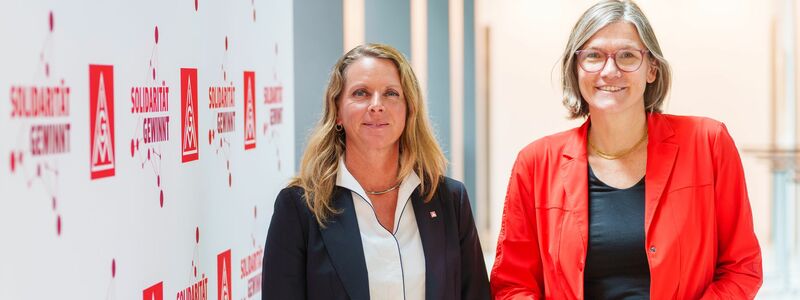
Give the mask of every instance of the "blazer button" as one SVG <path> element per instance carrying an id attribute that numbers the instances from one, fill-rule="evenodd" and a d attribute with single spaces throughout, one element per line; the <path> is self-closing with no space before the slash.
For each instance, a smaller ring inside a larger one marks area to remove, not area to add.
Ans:
<path id="1" fill-rule="evenodd" d="M 651 246 L 649 250 L 651 253 L 655 254 L 656 252 L 656 248 L 655 246 Z"/>

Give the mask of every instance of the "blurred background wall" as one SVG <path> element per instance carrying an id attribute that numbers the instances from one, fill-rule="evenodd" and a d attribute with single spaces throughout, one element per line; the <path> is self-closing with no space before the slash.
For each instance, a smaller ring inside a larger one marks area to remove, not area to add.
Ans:
<path id="1" fill-rule="evenodd" d="M 487 268 L 491 268 L 508 178 L 518 150 L 544 136 L 579 126 L 584 120 L 568 120 L 561 102 L 559 59 L 571 29 L 583 11 L 596 2 L 585 0 L 244 0 L 238 1 L 198 0 L 173 3 L 161 10 L 153 0 L 121 7 L 89 0 L 73 3 L 42 1 L 0 1 L 0 38 L 5 41 L 0 70 L 0 89 L 29 82 L 31 72 L 39 79 L 44 58 L 33 52 L 56 49 L 54 75 L 69 74 L 67 84 L 73 86 L 73 111 L 88 112 L 86 70 L 89 63 L 116 64 L 118 114 L 128 108 L 127 88 L 151 81 L 137 72 L 158 48 L 158 27 L 162 35 L 161 69 L 165 69 L 163 85 L 173 86 L 173 98 L 178 100 L 178 68 L 199 64 L 201 86 L 210 84 L 203 76 L 223 72 L 223 80 L 244 88 L 240 71 L 257 70 L 256 98 L 259 125 L 264 124 L 256 150 L 235 150 L 231 156 L 236 180 L 226 186 L 209 144 L 197 164 L 182 168 L 177 156 L 167 158 L 169 179 L 184 187 L 200 186 L 212 192 L 173 193 L 165 203 L 183 221 L 176 233 L 159 231 L 159 240 L 174 241 L 181 237 L 180 245 L 194 249 L 205 267 L 216 263 L 221 250 L 233 249 L 234 262 L 262 255 L 255 241 L 264 241 L 275 195 L 297 169 L 309 131 L 319 118 L 324 90 L 331 68 L 339 56 L 359 43 L 376 42 L 392 44 L 411 60 L 422 86 L 436 134 L 449 160 L 448 175 L 466 183 L 487 260 Z M 800 235 L 797 181 L 798 107 L 797 102 L 798 8 L 795 0 L 642 0 L 637 2 L 651 21 L 663 51 L 674 72 L 672 88 L 663 110 L 671 114 L 706 116 L 725 122 L 741 153 L 757 233 L 764 255 L 765 281 L 759 299 L 795 299 L 800 297 Z M 0 251 L 3 257 L 24 253 L 29 257 L 42 256 L 50 250 L 81 251 L 75 245 L 57 241 L 60 231 L 44 240 L 13 229 L 17 220 L 53 220 L 52 214 L 19 213 L 20 209 L 50 205 L 41 201 L 43 190 L 34 191 L 17 176 L 13 172 L 0 174 L 0 191 L 12 195 L 0 197 L 0 240 L 26 245 L 22 249 Z M 130 171 L 137 161 L 126 158 L 117 168 L 117 177 L 133 179 L 128 181 L 106 179 L 84 189 L 82 184 L 65 188 L 67 210 L 72 202 L 87 205 L 82 223 L 91 226 L 94 214 L 118 221 L 114 214 L 137 214 L 128 208 L 144 184 L 130 184 L 153 181 L 150 175 Z M 0 267 L 0 294 L 12 297 L 29 289 L 38 269 L 25 271 L 25 278 Z M 134 291 L 169 272 L 169 261 L 190 251 L 160 255 L 163 266 L 142 271 L 148 276 L 131 285 L 120 284 L 120 291 Z M 125 223 L 140 234 L 122 244 L 107 242 L 109 250 L 145 242 L 147 228 Z M 119 258 L 99 247 L 98 265 L 112 265 L 111 290 Z M 77 170 L 82 183 L 89 182 L 87 166 L 78 166 L 74 159 L 67 159 L 65 175 Z M 0 103 L 0 128 L 19 125 L 8 119 L 8 100 Z M 284 107 L 282 125 L 266 124 L 270 110 Z M 179 286 L 165 286 L 173 292 L 206 277 L 173 275 L 181 278 Z M 244 294 L 254 273 L 235 280 L 233 286 Z M 247 227 L 235 242 L 228 241 L 225 228 L 232 230 Z M 135 119 L 117 115 L 119 128 L 135 127 Z M 48 33 L 46 15 L 54 10 L 58 26 Z M 229 197 L 236 209 L 219 211 L 226 206 L 210 198 Z M 221 47 L 223 35 L 233 40 L 230 59 Z M 77 114 L 75 129 L 87 134 L 84 114 Z M 285 93 L 279 104 L 268 101 L 269 90 Z M 0 146 L 1 155 L 8 155 L 14 145 L 8 137 Z M 201 104 L 204 129 L 213 115 Z M 121 191 L 127 192 L 120 202 L 102 202 Z M 83 193 L 91 194 L 95 202 L 73 201 Z M 249 217 L 241 224 L 225 221 L 246 213 Z M 188 238 L 188 232 L 199 236 L 202 227 L 204 243 Z M 148 217 L 143 220 L 167 222 L 167 216 Z M 235 105 L 238 121 L 244 111 L 241 103 Z M 92 33 L 104 23 L 102 39 Z M 230 137 L 241 143 L 244 133 L 238 132 Z M 237 77 L 224 78 L 225 66 Z M 158 189 L 144 189 L 154 199 Z M 117 143 L 125 154 L 128 141 Z M 179 119 L 176 103 L 170 113 Z M 123 266 L 138 259 L 135 252 Z M 145 209 L 163 212 L 153 204 Z M 83 136 L 73 144 L 86 144 Z M 237 101 L 246 98 L 239 89 Z M 173 198 L 181 207 L 171 208 Z M 180 132 L 174 123 L 173 136 Z"/>

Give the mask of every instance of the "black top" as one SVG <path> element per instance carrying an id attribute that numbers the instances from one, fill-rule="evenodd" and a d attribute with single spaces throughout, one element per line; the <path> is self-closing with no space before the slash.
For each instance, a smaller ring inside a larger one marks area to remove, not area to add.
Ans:
<path id="1" fill-rule="evenodd" d="M 584 278 L 586 299 L 649 299 L 650 277 L 644 237 L 645 187 L 644 177 L 632 187 L 625 189 L 618 189 L 608 186 L 597 178 L 589 165 L 589 239 Z"/>

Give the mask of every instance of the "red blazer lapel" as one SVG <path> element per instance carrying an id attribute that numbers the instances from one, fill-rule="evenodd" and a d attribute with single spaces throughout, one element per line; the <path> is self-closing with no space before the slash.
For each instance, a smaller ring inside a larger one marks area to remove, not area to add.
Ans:
<path id="1" fill-rule="evenodd" d="M 652 113 L 648 115 L 648 139 L 647 160 L 645 180 L 645 184 L 646 188 L 645 193 L 645 234 L 647 234 L 667 183 L 672 174 L 679 147 L 676 143 L 671 142 L 671 139 L 675 134 L 668 120 L 660 114 Z"/>
<path id="2" fill-rule="evenodd" d="M 560 234 L 559 249 L 557 256 L 559 271 L 566 277 L 574 280 L 568 280 L 569 286 L 564 286 L 563 297 L 572 298 L 581 298 L 583 289 L 583 275 L 588 239 L 588 164 L 586 146 L 589 123 L 588 119 L 578 130 L 569 135 L 560 155 L 561 160 L 560 171 L 564 192 L 563 207 L 565 211 L 562 222 L 563 227 Z"/>
<path id="3" fill-rule="evenodd" d="M 565 209 L 578 212 L 578 215 L 585 215 L 587 210 L 588 188 L 588 164 L 586 146 L 589 122 L 588 119 L 575 133 L 569 137 L 569 141 L 565 145 L 561 155 L 564 159 L 561 165 L 564 190 L 566 197 L 564 205 Z M 581 232 L 584 242 L 586 239 L 586 229 L 584 225 Z"/>

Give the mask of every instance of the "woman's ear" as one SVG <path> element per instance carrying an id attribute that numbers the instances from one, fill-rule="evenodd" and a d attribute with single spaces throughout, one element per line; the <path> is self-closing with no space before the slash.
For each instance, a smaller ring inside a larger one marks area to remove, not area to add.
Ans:
<path id="1" fill-rule="evenodd" d="M 659 67 L 659 62 L 654 60 L 650 63 L 649 68 L 647 74 L 647 83 L 653 83 L 656 79 L 658 73 Z"/>

